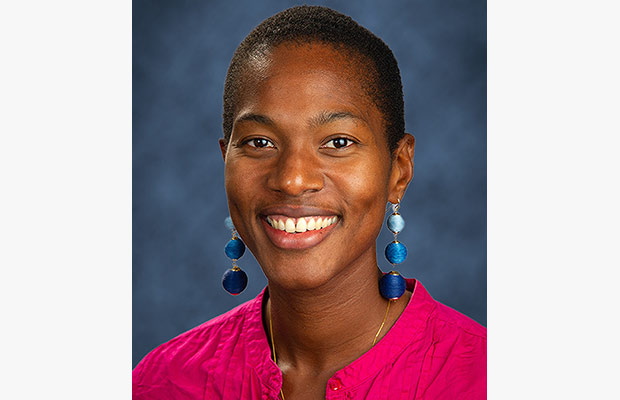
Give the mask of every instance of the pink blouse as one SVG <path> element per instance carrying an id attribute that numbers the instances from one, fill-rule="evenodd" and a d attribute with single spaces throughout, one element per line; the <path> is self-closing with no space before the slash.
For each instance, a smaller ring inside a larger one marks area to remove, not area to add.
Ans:
<path id="1" fill-rule="evenodd" d="M 376 345 L 356 360 L 333 375 L 327 383 L 326 399 L 486 399 L 486 328 L 454 310 L 434 300 L 419 282 L 407 279 L 407 286 L 413 293 L 411 300 L 393 327 Z M 161 345 L 149 353 L 133 371 L 133 399 L 278 399 L 282 378 L 281 371 L 272 360 L 269 346 L 262 322 L 261 309 L 264 291 L 258 297 Z"/>

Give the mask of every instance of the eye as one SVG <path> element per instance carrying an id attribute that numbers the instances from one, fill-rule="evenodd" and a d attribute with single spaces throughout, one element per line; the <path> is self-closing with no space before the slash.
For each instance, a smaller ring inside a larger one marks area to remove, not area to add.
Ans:
<path id="1" fill-rule="evenodd" d="M 275 147 L 273 143 L 267 139 L 263 138 L 254 138 L 244 142 L 247 144 L 251 147 L 258 148 L 264 148 Z"/>
<path id="2" fill-rule="evenodd" d="M 339 149 L 348 147 L 355 143 L 353 140 L 346 138 L 342 137 L 338 137 L 330 140 L 324 145 L 321 147 L 328 148 L 332 148 Z"/>

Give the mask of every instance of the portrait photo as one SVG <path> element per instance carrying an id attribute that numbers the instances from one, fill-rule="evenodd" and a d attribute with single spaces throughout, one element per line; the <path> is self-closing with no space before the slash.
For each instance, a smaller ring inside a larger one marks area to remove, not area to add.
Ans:
<path id="1" fill-rule="evenodd" d="M 224 158 L 231 122 L 226 102 L 244 87 L 231 60 L 245 37 L 264 20 L 293 6 L 297 3 L 272 1 L 230 3 L 210 1 L 182 2 L 134 1 L 133 6 L 133 317 L 132 321 L 133 367 L 157 346 L 258 296 L 269 283 L 251 250 L 232 254 L 228 242 L 239 234 L 230 224 L 226 190 L 252 198 L 264 196 L 259 178 L 227 183 Z M 402 197 L 384 205 L 382 227 L 376 240 L 376 263 L 384 273 L 395 269 L 383 251 L 392 242 L 403 243 L 407 258 L 396 265 L 399 275 L 422 282 L 433 299 L 486 326 L 486 1 L 445 2 L 324 2 L 316 3 L 352 19 L 383 41 L 393 52 L 401 78 L 404 107 L 404 131 L 416 138 L 411 180 Z M 247 287 L 233 297 L 222 286 L 224 273 L 238 268 L 247 276 Z M 373 174 L 362 176 L 346 176 L 333 184 L 342 188 L 350 180 L 363 181 L 366 194 L 384 184 Z M 387 78 L 368 91 L 396 92 L 400 88 Z M 358 216 L 369 210 L 349 192 L 345 196 Z M 394 233 L 388 223 L 391 214 L 399 214 L 405 227 Z M 286 217 L 265 220 L 273 227 L 288 232 Z M 248 145 L 270 151 L 271 142 L 260 136 Z M 273 123 L 253 114 L 245 119 L 261 127 Z M 289 265 L 281 265 L 291 274 L 304 265 L 292 257 Z M 374 72 L 362 69 L 357 72 L 364 82 Z M 279 165 L 273 174 L 286 174 L 287 165 Z M 354 242 L 341 241 L 340 247 L 355 249 Z M 365 220 L 360 218 L 356 229 L 363 231 Z M 309 17 L 301 17 L 296 24 L 305 24 Z M 347 147 L 346 138 L 334 143 Z M 336 255 L 323 253 L 325 261 Z M 307 160 L 309 169 L 319 167 Z M 224 149 L 219 141 L 226 140 Z"/>

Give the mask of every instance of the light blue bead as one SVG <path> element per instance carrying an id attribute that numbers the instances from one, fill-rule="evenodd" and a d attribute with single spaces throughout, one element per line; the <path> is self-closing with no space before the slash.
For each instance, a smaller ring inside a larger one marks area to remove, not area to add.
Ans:
<path id="1" fill-rule="evenodd" d="M 385 298 L 389 300 L 395 300 L 401 297 L 404 293 L 406 289 L 406 280 L 397 272 L 393 271 L 384 275 L 379 282 L 379 287 L 381 295 Z"/>
<path id="2" fill-rule="evenodd" d="M 233 295 L 236 295 L 242 292 L 246 288 L 248 280 L 246 273 L 240 269 L 229 269 L 224 273 L 222 280 L 222 284 L 226 291 Z"/>
<path id="3" fill-rule="evenodd" d="M 387 224 L 389 230 L 394 233 L 399 233 L 403 230 L 405 225 L 405 221 L 403 217 L 399 214 L 393 214 L 388 217 Z"/>
<path id="4" fill-rule="evenodd" d="M 406 259 L 407 255 L 407 250 L 404 244 L 395 241 L 388 244 L 385 250 L 385 256 L 389 262 L 393 264 L 397 264 L 401 263 Z"/>
<path id="5" fill-rule="evenodd" d="M 242 240 L 238 238 L 229 240 L 225 247 L 225 253 L 229 258 L 234 259 L 239 259 L 243 255 L 245 250 L 245 246 Z"/>
<path id="6" fill-rule="evenodd" d="M 235 229 L 234 225 L 230 216 L 228 216 L 227 218 L 226 216 L 224 223 L 225 221 L 225 226 L 230 230 L 235 230 Z"/>

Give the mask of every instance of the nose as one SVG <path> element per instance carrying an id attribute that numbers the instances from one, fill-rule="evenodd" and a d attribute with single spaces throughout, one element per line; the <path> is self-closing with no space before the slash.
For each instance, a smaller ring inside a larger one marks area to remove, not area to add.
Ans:
<path id="1" fill-rule="evenodd" d="M 291 148 L 280 150 L 279 157 L 274 169 L 268 179 L 268 187 L 273 190 L 279 192 L 292 196 L 299 196 L 308 193 L 320 191 L 323 187 L 324 181 L 318 157 L 312 150 L 304 147 L 295 149 Z"/>

